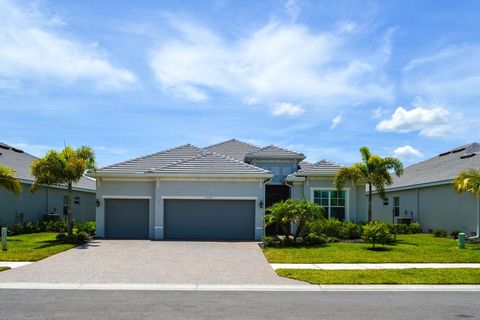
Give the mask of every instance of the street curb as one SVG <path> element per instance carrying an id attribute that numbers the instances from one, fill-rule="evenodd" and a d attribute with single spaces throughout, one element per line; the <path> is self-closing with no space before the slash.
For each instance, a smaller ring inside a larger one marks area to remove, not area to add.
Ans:
<path id="1" fill-rule="evenodd" d="M 18 289 L 41 290 L 95 290 L 142 291 L 245 291 L 284 292 L 288 291 L 293 292 L 315 292 L 350 291 L 354 292 L 367 291 L 376 292 L 388 291 L 393 292 L 412 291 L 423 292 L 446 291 L 463 291 L 480 292 L 480 285 L 294 285 L 234 284 L 230 285 L 212 284 L 158 284 L 124 283 L 101 284 L 91 283 L 50 283 L 28 282 L 6 282 L 0 284 L 0 289 Z"/>

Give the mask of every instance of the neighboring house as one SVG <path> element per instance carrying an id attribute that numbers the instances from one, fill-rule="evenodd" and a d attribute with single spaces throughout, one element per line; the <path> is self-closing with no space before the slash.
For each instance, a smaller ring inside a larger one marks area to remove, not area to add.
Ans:
<path id="1" fill-rule="evenodd" d="M 384 200 L 375 195 L 373 199 L 373 218 L 393 222 L 417 221 L 425 232 L 438 228 L 449 230 L 461 230 L 469 234 L 476 233 L 476 227 L 480 218 L 480 209 L 479 198 L 469 193 L 456 193 L 452 184 L 453 179 L 461 172 L 471 168 L 480 167 L 480 143 L 473 143 L 441 153 L 437 156 L 406 168 L 402 176 L 394 178 L 394 183 L 387 190 L 387 196 Z"/>
<path id="2" fill-rule="evenodd" d="M 57 214 L 61 217 L 66 214 L 67 196 L 67 192 L 66 187 L 60 186 L 43 186 L 37 189 L 35 193 L 30 193 L 30 188 L 35 178 L 31 174 L 31 163 L 38 158 L 21 150 L 0 142 L 0 164 L 16 171 L 16 177 L 21 180 L 23 191 L 19 197 L 12 193 L 4 189 L 0 188 L 0 225 L 8 225 L 30 221 L 41 221 L 44 214 Z M 73 216 L 76 221 L 80 221 L 95 220 L 95 180 L 85 177 L 73 186 Z"/>
<path id="3" fill-rule="evenodd" d="M 204 148 L 200 148 L 189 144 L 102 168 L 88 175 L 97 178 L 97 201 L 101 204 L 97 209 L 97 236 L 111 238 L 190 239 L 229 240 L 248 240 L 259 239 L 265 234 L 264 221 L 265 208 L 276 202 L 292 197 L 299 199 L 305 198 L 325 206 L 329 215 L 347 219 L 364 220 L 366 208 L 365 189 L 364 185 L 351 186 L 338 193 L 332 188 L 332 178 L 341 166 L 325 161 L 314 164 L 305 163 L 303 154 L 271 145 L 263 148 L 233 139 Z"/>

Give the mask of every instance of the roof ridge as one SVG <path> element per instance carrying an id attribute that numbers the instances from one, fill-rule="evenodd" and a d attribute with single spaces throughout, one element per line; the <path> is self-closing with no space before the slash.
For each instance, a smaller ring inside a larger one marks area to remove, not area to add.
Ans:
<path id="1" fill-rule="evenodd" d="M 261 147 L 255 145 L 250 143 L 239 140 L 235 138 L 233 138 L 228 140 L 227 140 L 214 144 L 205 147 L 202 149 L 207 149 L 209 148 L 218 146 L 226 144 L 232 142 L 237 142 L 254 147 L 258 149 L 261 149 Z"/>
<path id="2" fill-rule="evenodd" d="M 195 148 L 199 150 L 201 150 L 202 149 L 198 147 L 189 143 L 183 145 L 169 148 L 164 150 L 153 153 L 138 157 L 123 161 L 119 162 L 100 168 L 100 170 L 101 170 L 113 167 L 118 165 L 135 161 L 151 157 L 160 154 L 172 151 L 178 149 L 187 147 L 187 146 Z"/>
<path id="3" fill-rule="evenodd" d="M 247 153 L 247 155 L 251 155 L 266 149 L 270 148 L 274 148 L 278 149 L 292 153 L 305 156 L 304 154 L 299 152 L 295 151 L 282 147 L 272 144 L 271 144 L 264 147 L 260 148 L 261 149 L 254 152 Z"/>

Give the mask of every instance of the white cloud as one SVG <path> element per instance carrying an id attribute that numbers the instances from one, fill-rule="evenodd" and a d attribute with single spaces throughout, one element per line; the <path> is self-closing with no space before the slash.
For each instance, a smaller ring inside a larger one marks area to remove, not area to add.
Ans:
<path id="1" fill-rule="evenodd" d="M 200 25 L 192 24 L 178 16 L 170 18 L 169 30 L 156 49 L 151 52 L 150 65 L 158 82 L 165 91 L 182 99 L 203 103 L 216 93 L 226 93 L 237 97 L 241 100 L 254 101 L 268 105 L 272 102 L 294 100 L 300 103 L 322 107 L 333 107 L 347 104 L 351 105 L 368 101 L 391 101 L 393 95 L 392 86 L 384 75 L 383 68 L 391 52 L 385 48 L 390 46 L 390 35 L 385 36 L 385 44 L 379 47 L 377 52 L 363 54 L 355 48 L 352 40 L 356 35 L 353 29 L 347 35 L 343 29 L 320 32 L 313 31 L 302 24 L 273 20 L 257 30 L 241 33 L 231 39 Z"/>
<path id="2" fill-rule="evenodd" d="M 303 114 L 305 110 L 299 105 L 294 104 L 290 103 L 283 102 L 281 103 L 277 103 L 271 104 L 271 111 L 272 115 L 277 116 L 287 115 L 288 116 L 298 116 Z"/>
<path id="3" fill-rule="evenodd" d="M 388 111 L 384 109 L 380 106 L 379 107 L 373 110 L 372 110 L 371 114 L 373 119 L 377 119 L 380 118 L 385 115 L 388 114 Z"/>
<path id="4" fill-rule="evenodd" d="M 136 77 L 128 70 L 113 66 L 108 60 L 107 54 L 101 51 L 96 44 L 87 43 L 77 40 L 71 35 L 63 34 L 61 27 L 66 23 L 58 16 L 48 17 L 35 8 L 26 6 L 20 7 L 7 0 L 2 0 L 0 6 L 0 83 L 10 83 L 34 80 L 49 81 L 56 83 L 70 84 L 74 82 L 86 80 L 94 83 L 98 88 L 105 89 L 119 88 L 136 83 Z"/>
<path id="5" fill-rule="evenodd" d="M 123 155 L 128 153 L 128 150 L 124 148 L 120 147 L 112 147 L 98 146 L 94 146 L 93 148 L 95 152 L 103 153 L 108 154 L 119 155 Z"/>
<path id="6" fill-rule="evenodd" d="M 337 115 L 336 117 L 332 119 L 332 123 L 330 127 L 330 129 L 333 129 L 337 127 L 342 121 L 343 120 L 341 115 Z"/>
<path id="7" fill-rule="evenodd" d="M 412 161 L 423 157 L 423 154 L 418 150 L 409 145 L 405 145 L 405 146 L 397 148 L 394 151 L 394 156 L 402 160 L 407 161 Z"/>
<path id="8" fill-rule="evenodd" d="M 397 108 L 390 119 L 384 120 L 377 124 L 376 130 L 382 132 L 390 132 L 405 133 L 417 131 L 423 136 L 432 137 L 437 137 L 444 136 L 453 132 L 452 118 L 457 117 L 445 108 L 440 106 L 431 108 L 416 107 L 409 110 L 402 107 Z"/>
<path id="9" fill-rule="evenodd" d="M 287 0 L 284 7 L 287 14 L 291 20 L 292 21 L 296 21 L 298 18 L 300 14 L 300 8 L 295 0 Z"/>

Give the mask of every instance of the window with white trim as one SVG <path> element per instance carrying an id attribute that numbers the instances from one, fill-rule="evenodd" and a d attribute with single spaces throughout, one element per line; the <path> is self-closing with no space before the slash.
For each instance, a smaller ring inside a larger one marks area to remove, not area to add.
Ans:
<path id="1" fill-rule="evenodd" d="M 326 190 L 313 190 L 313 202 L 319 204 L 325 209 L 325 213 L 327 217 L 334 217 L 340 220 L 345 220 L 346 212 L 346 191 Z"/>

